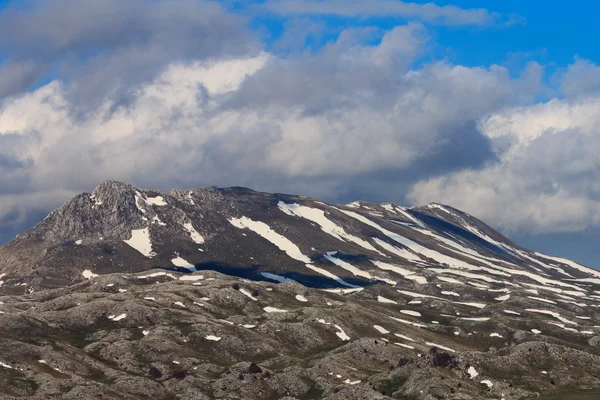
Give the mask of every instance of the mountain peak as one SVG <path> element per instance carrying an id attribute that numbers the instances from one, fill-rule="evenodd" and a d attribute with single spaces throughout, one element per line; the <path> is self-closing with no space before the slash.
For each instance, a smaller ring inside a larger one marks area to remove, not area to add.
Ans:
<path id="1" fill-rule="evenodd" d="M 106 180 L 98 185 L 92 192 L 92 195 L 96 197 L 105 196 L 113 196 L 120 193 L 133 191 L 132 192 L 139 190 L 132 185 L 120 181 L 114 180 Z"/>

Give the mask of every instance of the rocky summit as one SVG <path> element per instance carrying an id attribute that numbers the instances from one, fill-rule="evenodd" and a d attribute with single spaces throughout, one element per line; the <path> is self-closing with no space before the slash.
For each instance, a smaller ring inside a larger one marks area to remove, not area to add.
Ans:
<path id="1" fill-rule="evenodd" d="M 260 193 L 244 188 L 209 188 L 163 193 L 108 180 L 91 192 L 76 196 L 31 229 L 0 248 L 0 399 L 79 399 L 525 399 L 564 394 L 565 398 L 600 388 L 600 273 L 571 261 L 530 251 L 519 246 L 472 216 L 440 203 L 406 209 L 395 204 L 376 204 L 360 201 L 345 205 L 330 204 L 302 196 Z"/>

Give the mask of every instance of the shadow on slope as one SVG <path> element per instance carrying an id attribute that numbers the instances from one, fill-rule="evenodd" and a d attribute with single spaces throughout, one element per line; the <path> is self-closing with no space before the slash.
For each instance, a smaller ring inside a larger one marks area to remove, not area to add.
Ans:
<path id="1" fill-rule="evenodd" d="M 293 271 L 284 272 L 263 270 L 261 265 L 246 266 L 242 267 L 216 261 L 210 261 L 201 263 L 195 265 L 196 271 L 205 271 L 210 270 L 218 272 L 225 275 L 237 277 L 255 281 L 277 282 L 277 279 L 268 279 L 260 273 L 269 273 L 285 279 L 293 280 L 307 287 L 316 289 L 349 288 L 330 278 L 314 275 L 305 274 Z M 344 278 L 344 281 L 352 285 L 365 287 L 380 283 L 378 280 L 369 280 L 349 277 L 351 278 Z M 190 270 L 182 267 L 171 267 L 157 266 L 154 268 L 185 273 L 190 273 Z"/>

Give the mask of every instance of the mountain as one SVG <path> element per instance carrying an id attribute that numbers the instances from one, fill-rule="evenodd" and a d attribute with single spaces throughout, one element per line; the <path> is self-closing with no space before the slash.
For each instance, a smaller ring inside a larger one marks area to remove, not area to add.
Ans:
<path id="1" fill-rule="evenodd" d="M 536 253 L 517 245 L 478 219 L 449 206 L 435 203 L 413 208 L 359 201 L 345 205 L 330 204 L 302 196 L 260 193 L 244 188 L 205 188 L 167 193 L 139 189 L 121 182 L 107 181 L 91 192 L 76 196 L 31 229 L 0 248 L 0 393 L 7 398 L 319 399 L 443 399 L 521 399 L 547 393 L 600 388 L 600 272 L 565 259 Z"/>

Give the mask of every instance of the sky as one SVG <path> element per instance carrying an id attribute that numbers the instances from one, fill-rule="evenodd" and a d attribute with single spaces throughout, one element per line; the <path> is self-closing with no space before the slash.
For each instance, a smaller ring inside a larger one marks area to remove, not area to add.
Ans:
<path id="1" fill-rule="evenodd" d="M 600 49 L 595 43 L 600 31 L 594 18 L 600 8 L 595 2 L 490 1 L 308 0 L 219 1 L 181 0 L 0 0 L 0 243 L 7 242 L 79 192 L 90 191 L 105 179 L 118 179 L 140 187 L 164 190 L 214 186 L 247 186 L 257 190 L 303 194 L 338 203 L 362 200 L 411 206 L 433 202 L 445 203 L 478 217 L 524 246 L 600 268 L 600 77 Z"/>

